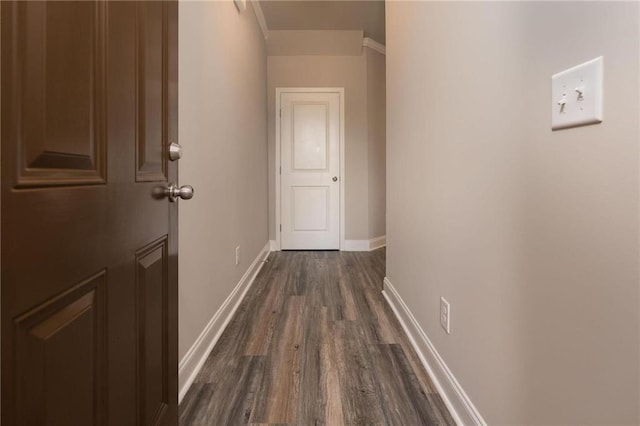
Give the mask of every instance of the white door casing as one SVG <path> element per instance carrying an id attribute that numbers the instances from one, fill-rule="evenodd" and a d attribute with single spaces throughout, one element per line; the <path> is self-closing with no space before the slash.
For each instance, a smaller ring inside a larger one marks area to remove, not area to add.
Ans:
<path id="1" fill-rule="evenodd" d="M 341 223 L 342 190 L 343 182 L 341 157 L 343 126 L 343 89 L 277 89 L 278 110 L 277 141 L 276 151 L 280 158 L 278 170 L 280 180 L 276 193 L 277 217 L 281 226 L 277 230 L 281 249 L 339 249 L 343 235 Z"/>

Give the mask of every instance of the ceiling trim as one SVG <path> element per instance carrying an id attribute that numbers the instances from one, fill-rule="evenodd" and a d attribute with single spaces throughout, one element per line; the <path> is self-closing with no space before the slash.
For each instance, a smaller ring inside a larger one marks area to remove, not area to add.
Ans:
<path id="1" fill-rule="evenodd" d="M 269 31 L 259 0 L 251 0 L 252 4 L 258 22 L 263 34 L 265 41 L 268 37 Z"/>
<path id="2" fill-rule="evenodd" d="M 378 52 L 386 56 L 386 49 L 385 45 L 381 44 L 370 38 L 366 37 L 363 40 L 363 41 L 362 45 Z"/>

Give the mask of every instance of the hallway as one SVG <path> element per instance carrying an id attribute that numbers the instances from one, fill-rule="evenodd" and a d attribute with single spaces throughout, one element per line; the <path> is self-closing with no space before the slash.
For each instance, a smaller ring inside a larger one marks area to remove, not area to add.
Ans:
<path id="1" fill-rule="evenodd" d="M 385 248 L 370 252 L 296 251 L 271 253 L 245 298 L 202 368 L 180 406 L 180 425 L 210 425 L 223 418 L 227 424 L 267 423 L 305 424 L 454 424 L 452 419 L 381 292 L 385 268 Z"/>
<path id="2" fill-rule="evenodd" d="M 114 1 L 2 0 L 0 14 L 0 425 L 124 426 L 257 425 L 640 425 L 640 1 L 218 0 Z"/>

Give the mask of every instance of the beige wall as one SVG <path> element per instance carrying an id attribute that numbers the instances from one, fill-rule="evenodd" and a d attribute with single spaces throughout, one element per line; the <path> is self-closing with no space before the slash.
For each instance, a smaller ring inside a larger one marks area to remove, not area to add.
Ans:
<path id="1" fill-rule="evenodd" d="M 335 31 L 315 30 L 285 30 L 281 31 L 269 31 L 267 41 L 267 56 L 359 56 L 362 51 L 363 30 L 355 31 L 341 30 Z"/>
<path id="2" fill-rule="evenodd" d="M 368 162 L 368 191 L 369 239 L 384 236 L 386 232 L 386 92 L 385 55 L 371 49 L 364 49 L 367 63 L 367 108 Z"/>
<path id="3" fill-rule="evenodd" d="M 231 1 L 219 2 L 179 2 L 179 136 L 185 152 L 180 162 L 180 183 L 194 185 L 195 195 L 193 199 L 180 205 L 179 266 L 179 354 L 181 359 L 238 282 L 268 240 L 267 218 L 266 71 L 266 50 L 263 37 L 249 2 L 245 11 L 240 15 Z M 241 262 L 235 266 L 235 246 L 241 246 Z"/>
<path id="4" fill-rule="evenodd" d="M 380 131 L 380 126 L 369 127 L 368 122 L 369 117 L 379 117 L 380 107 L 368 102 L 367 98 L 370 87 L 367 82 L 367 70 L 376 70 L 376 81 L 380 82 L 380 67 L 384 67 L 384 57 L 367 61 L 367 54 L 355 56 L 268 56 L 268 65 L 269 188 L 269 231 L 270 239 L 275 240 L 276 234 L 275 211 L 275 89 L 281 87 L 345 87 L 345 168 L 346 172 L 345 189 L 345 238 L 349 240 L 365 240 L 382 235 L 370 235 L 370 192 L 375 191 L 369 187 L 370 175 L 374 178 L 378 189 L 374 197 L 374 206 L 380 207 L 380 198 L 384 196 L 384 187 L 378 184 L 384 177 L 384 162 L 380 162 L 380 143 L 384 144 L 384 133 L 375 139 L 375 162 L 372 166 L 369 162 L 369 131 Z M 378 216 L 374 215 L 376 232 L 380 229 Z"/>
<path id="5" fill-rule="evenodd" d="M 639 379 L 639 240 L 638 175 L 639 106 L 638 3 L 554 2 L 473 3 L 387 2 L 387 275 L 472 401 L 490 424 L 638 424 Z M 604 120 L 603 124 L 552 132 L 550 128 L 550 75 L 603 54 L 604 58 Z M 451 304 L 451 335 L 446 335 L 439 325 L 439 296 L 445 296 Z"/>

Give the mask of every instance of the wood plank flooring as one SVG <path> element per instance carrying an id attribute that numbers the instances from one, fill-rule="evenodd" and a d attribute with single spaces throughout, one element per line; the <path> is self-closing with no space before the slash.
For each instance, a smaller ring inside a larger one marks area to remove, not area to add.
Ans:
<path id="1" fill-rule="evenodd" d="M 234 317 L 216 345 L 180 406 L 180 425 L 286 424 L 297 425 L 451 425 L 455 424 L 418 359 L 400 325 L 381 294 L 385 265 L 385 249 L 367 253 L 321 251 L 315 252 L 293 251 L 271 253 Z"/>

